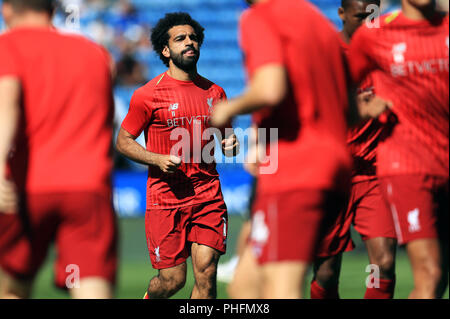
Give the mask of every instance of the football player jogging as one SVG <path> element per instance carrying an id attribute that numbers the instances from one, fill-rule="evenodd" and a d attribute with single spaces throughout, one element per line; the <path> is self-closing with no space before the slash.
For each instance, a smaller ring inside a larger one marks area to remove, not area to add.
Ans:
<path id="1" fill-rule="evenodd" d="M 204 29 L 186 13 L 170 13 L 160 20 L 152 31 L 151 39 L 154 49 L 169 69 L 135 92 L 131 100 L 129 112 L 123 122 L 117 138 L 117 149 L 132 160 L 148 165 L 147 204 L 145 223 L 147 242 L 152 266 L 158 270 L 158 275 L 150 280 L 145 299 L 162 298 L 169 298 L 184 286 L 186 278 L 186 260 L 191 255 L 195 280 L 191 298 L 216 298 L 216 277 L 217 265 L 220 255 L 225 253 L 227 233 L 227 210 L 223 198 L 213 156 L 208 152 L 208 145 L 214 145 L 214 134 L 209 134 L 209 118 L 215 103 L 227 98 L 223 89 L 198 74 L 196 67 L 204 37 Z M 222 148 L 225 155 L 232 156 L 237 153 L 238 142 L 231 129 L 230 132 L 220 132 Z M 143 131 L 146 139 L 146 149 L 140 146 L 135 140 Z"/>
<path id="2" fill-rule="evenodd" d="M 306 1 L 290 0 L 249 1 L 252 7 L 242 15 L 240 29 L 242 46 L 249 78 L 248 89 L 244 95 L 216 106 L 212 119 L 214 125 L 223 126 L 235 115 L 254 112 L 254 120 L 259 129 L 265 129 L 268 136 L 265 151 L 269 156 L 271 164 L 277 163 L 277 170 L 271 174 L 259 173 L 256 197 L 252 213 L 252 246 L 262 270 L 262 298 L 302 298 L 304 279 L 307 268 L 314 258 L 322 222 L 326 214 L 333 214 L 341 208 L 349 185 L 351 160 L 346 145 L 346 124 L 345 113 L 348 102 L 345 63 L 341 52 L 339 36 L 327 19 L 313 6 Z M 279 129 L 277 142 L 269 132 L 269 127 Z M 270 152 L 276 145 L 278 156 Z"/>
<path id="3" fill-rule="evenodd" d="M 382 195 L 391 211 L 399 244 L 405 245 L 412 268 L 414 280 L 414 288 L 408 297 L 413 298 L 432 298 L 441 297 L 445 290 L 448 280 L 448 211 L 449 151 L 449 22 L 448 15 L 436 11 L 434 0 L 402 0 L 402 10 L 381 18 L 379 28 L 370 28 L 363 26 L 357 30 L 350 45 L 349 59 L 354 81 L 358 83 L 375 72 L 381 75 L 381 79 L 375 85 L 377 95 L 392 104 L 392 111 L 396 117 L 396 123 L 387 136 L 379 143 L 377 151 L 377 174 L 380 182 Z"/>
<path id="4" fill-rule="evenodd" d="M 322 240 L 315 263 L 314 272 L 314 278 L 311 284 L 311 299 L 339 298 L 338 287 L 340 270 L 343 252 L 353 249 L 353 243 L 350 234 L 350 227 L 352 223 L 355 229 L 362 237 L 368 252 L 370 264 L 377 266 L 379 277 L 369 283 L 364 298 L 371 299 L 385 299 L 393 297 L 395 285 L 395 260 L 396 236 L 391 214 L 384 202 L 376 176 L 376 147 L 382 135 L 384 125 L 376 119 L 370 119 L 349 129 L 348 143 L 353 156 L 354 165 L 352 183 L 352 189 L 348 205 L 331 224 L 327 226 L 326 236 Z M 380 1 L 376 0 L 343 0 L 338 12 L 343 24 L 343 28 L 341 32 L 343 50 L 348 54 L 348 44 L 353 34 L 371 13 L 377 14 L 374 9 L 379 9 Z M 360 84 L 358 103 L 364 103 L 369 104 L 374 93 L 374 80 L 370 78 Z M 370 5 L 376 5 L 371 11 Z M 371 106 L 366 104 L 366 108 Z"/>
<path id="5" fill-rule="evenodd" d="M 2 15 L 10 30 L 0 36 L 0 267 L 0 298 L 30 298 L 33 281 L 46 256 L 50 243 L 55 242 L 57 253 L 55 268 L 55 282 L 58 287 L 68 289 L 73 298 L 112 298 L 117 265 L 116 222 L 112 207 L 111 192 L 113 102 L 110 66 L 112 62 L 107 52 L 96 44 L 80 36 L 64 35 L 55 30 L 51 23 L 54 7 L 53 0 L 3 0 Z"/>

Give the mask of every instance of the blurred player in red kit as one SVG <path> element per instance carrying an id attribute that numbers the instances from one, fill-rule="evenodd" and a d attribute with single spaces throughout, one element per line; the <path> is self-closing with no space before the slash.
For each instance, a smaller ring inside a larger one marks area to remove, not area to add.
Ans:
<path id="1" fill-rule="evenodd" d="M 204 29 L 186 13 L 169 13 L 152 30 L 151 40 L 154 48 L 168 69 L 135 92 L 132 98 L 129 111 L 121 126 L 117 141 L 117 149 L 132 160 L 148 165 L 149 169 L 147 189 L 146 233 L 151 262 L 154 268 L 159 270 L 158 275 L 151 279 L 145 299 L 168 298 L 184 286 L 186 278 L 186 260 L 191 255 L 195 280 L 191 298 L 216 298 L 216 277 L 217 265 L 220 255 L 225 253 L 227 233 L 227 210 L 222 194 L 214 160 L 203 156 L 211 142 L 214 143 L 214 135 L 208 134 L 210 114 L 215 103 L 226 98 L 224 90 L 220 87 L 199 75 L 196 67 L 204 37 Z M 237 151 L 238 144 L 233 131 L 220 132 L 223 153 L 227 156 L 233 156 Z M 146 139 L 146 149 L 140 146 L 135 140 L 143 131 Z"/>
<path id="2" fill-rule="evenodd" d="M 259 172 L 256 197 L 252 214 L 252 246 L 262 268 L 262 297 L 267 298 L 302 298 L 304 278 L 308 265 L 313 261 L 318 242 L 321 225 L 325 215 L 336 215 L 342 206 L 349 186 L 351 161 L 346 144 L 346 122 L 345 115 L 348 103 L 346 70 L 338 33 L 327 19 L 312 5 L 305 1 L 290 0 L 249 1 L 253 6 L 242 15 L 240 28 L 241 38 L 249 80 L 247 92 L 242 96 L 216 106 L 212 117 L 213 125 L 224 126 L 235 114 L 252 113 L 259 129 L 278 128 L 278 140 L 268 143 L 266 153 L 270 152 L 271 146 L 278 145 L 278 156 L 269 154 L 270 162 L 277 162 L 278 169 L 270 175 Z"/>
<path id="3" fill-rule="evenodd" d="M 369 263 L 379 266 L 378 286 L 374 282 L 366 290 L 365 298 L 372 299 L 384 299 L 393 297 L 395 285 L 395 260 L 396 236 L 391 214 L 382 197 L 379 184 L 376 175 L 376 149 L 385 126 L 376 119 L 370 119 L 349 129 L 348 142 L 354 160 L 354 165 L 352 183 L 352 190 L 347 207 L 332 224 L 327 226 L 328 229 L 317 254 L 318 258 L 315 263 L 314 272 L 314 278 L 311 284 L 311 299 L 339 298 L 338 289 L 339 276 L 343 252 L 353 249 L 353 243 L 350 234 L 350 227 L 352 223 L 355 229 L 361 236 L 366 246 L 369 256 Z M 376 15 L 380 5 L 380 0 L 343 0 L 338 11 L 340 17 L 343 22 L 343 28 L 341 32 L 343 49 L 348 55 L 348 44 L 352 36 L 371 13 Z M 376 90 L 373 79 L 367 78 L 360 85 L 358 103 L 369 103 Z M 372 9 L 368 5 L 376 5 Z"/>
<path id="4" fill-rule="evenodd" d="M 30 296 L 33 281 L 46 256 L 50 243 L 55 241 L 57 252 L 55 268 L 55 279 L 57 287 L 70 288 L 71 296 L 75 298 L 112 298 L 117 265 L 116 246 L 116 222 L 111 200 L 112 138 L 113 104 L 110 65 L 110 57 L 104 49 L 83 37 L 61 34 L 51 26 L 54 3 L 50 0 L 3 0 L 2 15 L 10 30 L 0 37 L 0 212 L 0 298 L 26 298 Z"/>
<path id="5" fill-rule="evenodd" d="M 399 244 L 405 245 L 411 263 L 414 280 L 414 288 L 409 298 L 432 298 L 441 297 L 448 283 L 448 219 L 449 155 L 449 19 L 448 15 L 436 11 L 434 0 L 402 0 L 402 10 L 380 18 L 380 27 L 376 28 L 361 27 L 355 34 L 350 45 L 349 59 L 354 81 L 358 83 L 373 73 L 382 74 L 376 84 L 376 95 L 393 105 L 392 110 L 396 118 L 396 123 L 387 136 L 380 141 L 377 151 L 377 171 L 383 197 L 391 211 Z"/>

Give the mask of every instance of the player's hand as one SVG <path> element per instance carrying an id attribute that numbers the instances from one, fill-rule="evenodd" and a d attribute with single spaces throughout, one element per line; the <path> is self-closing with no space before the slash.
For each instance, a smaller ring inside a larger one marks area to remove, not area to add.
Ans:
<path id="1" fill-rule="evenodd" d="M 357 101 L 359 113 L 362 119 L 375 118 L 379 116 L 387 110 L 391 109 L 393 105 L 392 102 L 383 99 L 375 95 L 370 91 L 365 92 L 361 93 L 357 96 Z"/>
<path id="2" fill-rule="evenodd" d="M 234 156 L 238 153 L 239 143 L 235 134 L 233 134 L 228 137 L 229 138 L 224 138 L 222 141 L 222 146 L 223 154 L 228 157 L 230 157 Z"/>
<path id="3" fill-rule="evenodd" d="M 231 115 L 229 112 L 230 108 L 229 107 L 229 103 L 228 101 L 224 101 L 218 103 L 214 106 L 210 122 L 213 127 L 223 127 L 228 123 L 229 123 L 231 119 Z"/>
<path id="4" fill-rule="evenodd" d="M 3 177 L 0 177 L 0 212 L 8 214 L 16 213 L 18 209 L 18 198 L 17 191 L 15 186 L 12 182 L 8 180 Z"/>
<path id="5" fill-rule="evenodd" d="M 165 173 L 167 173 L 171 174 L 175 172 L 181 164 L 181 160 L 179 157 L 172 155 L 160 155 L 157 162 L 158 167 Z"/>

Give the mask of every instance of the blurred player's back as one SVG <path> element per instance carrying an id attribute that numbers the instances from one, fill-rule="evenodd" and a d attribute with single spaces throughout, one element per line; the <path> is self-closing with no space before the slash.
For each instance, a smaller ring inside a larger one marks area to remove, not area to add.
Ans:
<path id="1" fill-rule="evenodd" d="M 279 140 L 278 145 L 279 150 L 277 179 L 281 181 L 282 185 L 273 181 L 265 183 L 264 179 L 271 179 L 274 175 L 260 175 L 262 186 L 262 191 L 270 191 L 269 188 L 280 191 L 296 188 L 331 188 L 334 181 L 337 167 L 349 165 L 346 143 L 346 127 L 345 112 L 348 103 L 346 74 L 343 54 L 340 45 L 339 35 L 329 21 L 312 5 L 306 1 L 285 1 L 275 0 L 254 5 L 253 12 L 248 12 L 248 17 L 243 17 L 244 30 L 252 30 L 246 24 L 256 30 L 261 20 L 267 21 L 281 43 L 282 51 L 275 53 L 286 67 L 289 78 L 291 91 L 285 101 L 274 110 L 264 110 L 255 115 L 255 119 L 259 127 L 277 127 Z M 261 53 L 248 57 L 246 62 L 250 75 L 254 72 L 255 67 L 265 61 L 262 52 L 267 51 L 272 52 L 274 45 L 265 40 L 260 40 L 256 44 L 249 35 L 243 32 L 242 37 L 242 45 L 245 52 L 249 46 L 257 46 Z M 298 169 L 307 166 L 308 170 Z"/>
<path id="2" fill-rule="evenodd" d="M 19 195 L 18 205 L 12 210 L 17 214 L 0 214 L 0 297 L 25 298 L 30 296 L 32 283 L 47 254 L 50 244 L 56 242 L 57 256 L 54 269 L 55 284 L 61 288 L 78 288 L 69 290 L 74 298 L 108 298 L 112 296 L 117 264 L 115 215 L 111 203 L 112 127 L 113 111 L 111 77 L 108 54 L 99 46 L 81 37 L 61 34 L 50 25 L 54 4 L 52 0 L 3 0 L 2 13 L 11 30 L 0 36 L 0 86 L 3 90 L 0 99 L 0 105 L 4 106 L 1 116 L 15 125 L 2 125 L 0 135 L 2 147 L 0 168 L 4 171 L 6 160 L 5 149 L 12 145 L 12 155 L 9 159 L 10 170 L 15 186 L 13 190 L 2 191 L 10 196 Z M 68 277 L 69 269 L 74 269 L 73 277 Z M 22 115 L 19 122 L 14 113 Z M 2 172 L 0 179 L 6 179 Z M 18 136 L 12 141 L 14 133 Z"/>
<path id="3" fill-rule="evenodd" d="M 51 28 L 18 28 L 0 37 L 0 46 L 15 54 L 5 58 L 11 58 L 11 67 L 17 68 L 23 89 L 23 109 L 24 130 L 19 132 L 18 147 L 11 162 L 13 175 L 20 188 L 24 186 L 27 191 L 53 191 L 98 189 L 108 185 L 112 162 L 110 157 L 112 104 L 111 81 L 107 53 L 99 46 L 82 37 L 62 34 Z M 22 184 L 26 178 L 26 185 Z"/>

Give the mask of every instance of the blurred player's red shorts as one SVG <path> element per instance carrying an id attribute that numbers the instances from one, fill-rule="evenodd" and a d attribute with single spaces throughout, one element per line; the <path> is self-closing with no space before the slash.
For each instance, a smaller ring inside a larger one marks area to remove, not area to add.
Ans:
<path id="1" fill-rule="evenodd" d="M 50 244 L 55 241 L 57 252 L 55 266 L 55 284 L 61 288 L 67 288 L 66 281 L 70 277 L 74 279 L 75 271 L 74 267 L 78 267 L 80 279 L 88 277 L 101 277 L 112 283 L 115 282 L 117 263 L 117 235 L 116 221 L 109 192 L 72 192 L 68 193 L 48 193 L 28 194 L 18 214 L 10 215 L 0 214 L 0 267 L 16 279 L 33 279 L 47 254 Z"/>
<path id="2" fill-rule="evenodd" d="M 157 269 L 161 269 L 173 267 L 185 262 L 190 255 L 191 242 L 208 246 L 217 250 L 223 255 L 226 251 L 226 243 L 228 227 L 228 220 L 226 204 L 222 199 L 189 206 L 171 209 L 150 209 L 146 211 L 145 224 L 147 242 L 150 258 L 153 268 Z"/>
<path id="3" fill-rule="evenodd" d="M 345 204 L 345 195 L 317 190 L 298 190 L 290 192 L 268 195 L 258 194 L 253 207 L 252 220 L 251 246 L 260 264 L 271 262 L 288 261 L 313 262 L 317 250 L 325 216 L 330 215 L 336 216 Z"/>
<path id="4" fill-rule="evenodd" d="M 378 237 L 391 238 L 396 238 L 392 215 L 381 194 L 379 182 L 376 178 L 353 183 L 350 197 L 348 203 L 342 212 L 334 219 L 328 218 L 324 227 L 325 236 L 321 239 L 321 243 L 316 257 L 329 257 L 347 251 L 351 251 L 354 247 L 350 231 L 352 223 L 355 229 L 361 236 L 364 241 L 369 239 Z"/>
<path id="5" fill-rule="evenodd" d="M 406 244 L 411 241 L 416 239 L 433 238 L 440 238 L 441 241 L 448 243 L 449 187 L 449 178 L 426 175 L 400 175 L 380 178 L 382 194 L 389 206 L 391 211 L 399 244 Z"/>

